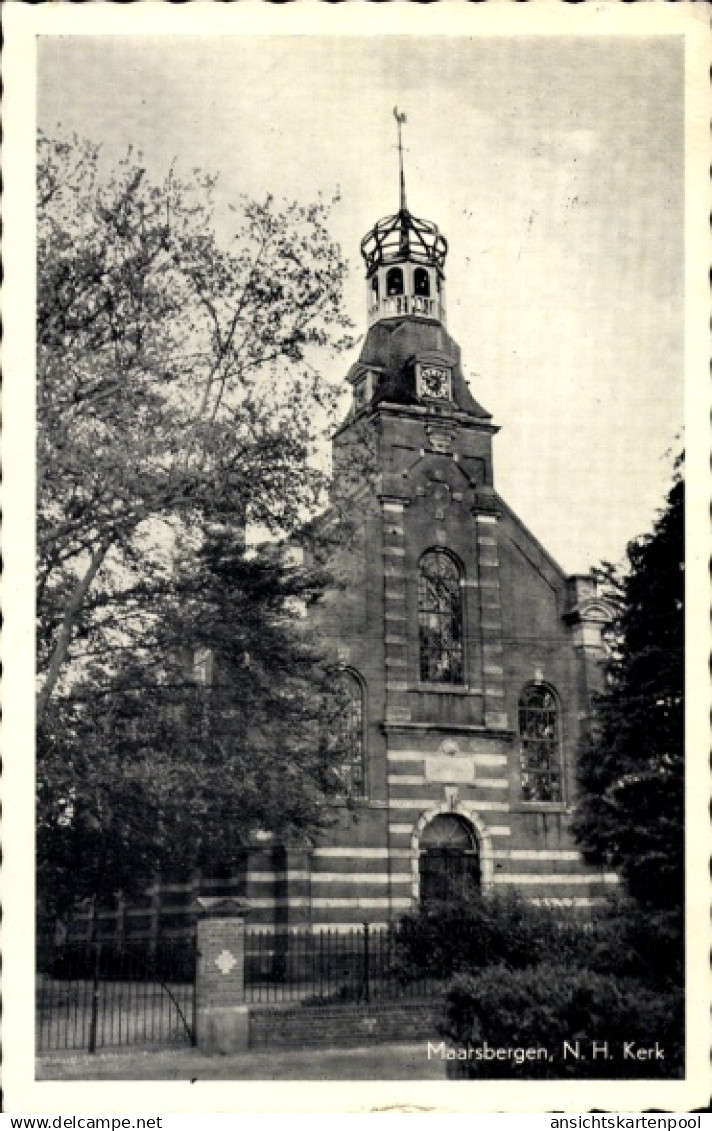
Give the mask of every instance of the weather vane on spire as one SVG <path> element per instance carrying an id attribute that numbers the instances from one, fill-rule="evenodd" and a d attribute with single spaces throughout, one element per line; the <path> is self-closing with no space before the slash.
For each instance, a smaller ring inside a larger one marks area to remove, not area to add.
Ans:
<path id="1" fill-rule="evenodd" d="M 393 110 L 394 116 L 397 122 L 400 178 L 400 211 L 407 211 L 403 159 L 402 134 L 401 130 L 402 124 L 405 124 L 407 120 L 405 113 L 399 113 L 396 105 Z"/>

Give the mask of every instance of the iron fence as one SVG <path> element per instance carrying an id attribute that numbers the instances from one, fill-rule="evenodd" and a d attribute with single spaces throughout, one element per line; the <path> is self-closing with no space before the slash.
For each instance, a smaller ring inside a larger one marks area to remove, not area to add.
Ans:
<path id="1" fill-rule="evenodd" d="M 175 940 L 165 940 L 153 946 L 131 943 L 124 945 L 102 942 L 41 940 L 38 949 L 36 1000 L 36 1043 L 38 1051 L 73 1049 L 93 1052 L 102 1047 L 151 1043 L 167 1044 L 193 1042 L 195 1029 L 195 938 L 191 937 Z"/>
<path id="2" fill-rule="evenodd" d="M 278 932 L 250 930 L 246 931 L 245 968 L 245 995 L 248 1002 L 262 1003 L 291 1001 L 309 1003 L 365 1002 L 398 998 L 417 998 L 431 996 L 443 990 L 441 982 L 422 973 L 412 977 L 402 959 L 397 928 L 373 928 L 366 925 L 348 931 L 304 930 Z"/>
<path id="3" fill-rule="evenodd" d="M 177 937 L 155 941 L 42 938 L 37 950 L 36 1043 L 39 1052 L 62 1049 L 90 1051 L 123 1045 L 195 1043 L 195 930 Z M 331 1005 L 429 997 L 442 992 L 443 983 L 421 972 L 411 974 L 401 952 L 398 927 L 377 929 L 366 926 L 345 931 L 280 930 L 247 930 L 245 937 L 245 1000 L 249 1003 L 292 1003 Z"/>

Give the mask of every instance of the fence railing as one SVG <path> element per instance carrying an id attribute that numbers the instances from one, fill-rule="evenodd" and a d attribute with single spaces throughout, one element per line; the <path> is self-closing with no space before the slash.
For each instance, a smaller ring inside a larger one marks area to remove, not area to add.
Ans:
<path id="1" fill-rule="evenodd" d="M 399 943 L 397 929 L 383 928 L 375 929 L 365 926 L 348 931 L 310 930 L 279 932 L 248 930 L 246 934 L 245 970 L 245 995 L 248 1002 L 265 1002 L 299 1001 L 306 1003 L 368 1002 L 373 1000 L 430 996 L 442 988 L 438 981 L 421 974 L 416 978 L 407 975 L 404 964 L 399 960 Z"/>
<path id="2" fill-rule="evenodd" d="M 195 976 L 196 948 L 194 932 L 181 938 L 139 943 L 134 940 L 40 940 L 37 957 L 36 1042 L 39 1051 L 71 1049 L 93 1052 L 102 1047 L 150 1043 L 171 1044 L 193 1042 L 195 1033 Z M 248 929 L 245 935 L 245 1000 L 249 1003 L 293 1003 L 328 1005 L 429 997 L 442 991 L 442 982 L 421 973 L 410 975 L 400 953 L 398 927 L 375 929 L 365 926 L 346 931 L 312 930 L 276 931 Z"/>
<path id="3" fill-rule="evenodd" d="M 81 1049 L 92 1052 L 102 1047 L 151 1043 L 167 1044 L 192 1042 L 195 1030 L 194 1017 L 195 942 L 192 937 L 176 942 L 162 942 L 156 946 L 107 944 L 101 941 L 76 943 L 42 940 L 39 947 L 36 995 L 36 1045 L 39 1051 L 62 1049 Z"/>

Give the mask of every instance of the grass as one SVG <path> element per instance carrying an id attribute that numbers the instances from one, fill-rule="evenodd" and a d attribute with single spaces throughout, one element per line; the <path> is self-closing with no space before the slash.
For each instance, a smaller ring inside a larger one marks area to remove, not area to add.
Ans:
<path id="1" fill-rule="evenodd" d="M 317 1047 L 293 1049 L 257 1050 L 226 1056 L 210 1056 L 191 1048 L 155 1051 L 135 1049 L 99 1053 L 93 1056 L 75 1053 L 44 1055 L 38 1059 L 36 1075 L 37 1080 L 134 1080 L 169 1081 L 342 1080 L 405 1080 L 446 1079 L 445 1063 L 438 1058 L 428 1061 L 426 1040 L 416 1043 L 380 1044 L 338 1049 Z"/>

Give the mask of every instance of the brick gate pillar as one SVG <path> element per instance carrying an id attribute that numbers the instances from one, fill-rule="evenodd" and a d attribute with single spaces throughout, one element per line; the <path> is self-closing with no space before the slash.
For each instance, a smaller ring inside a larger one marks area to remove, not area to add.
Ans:
<path id="1" fill-rule="evenodd" d="M 225 1054 L 247 1048 L 248 1044 L 248 1012 L 245 1000 L 245 920 L 249 907 L 247 900 L 235 898 L 212 898 L 202 897 L 195 900 L 198 907 L 196 982 L 196 1045 L 207 1052 L 217 1052 Z"/>

